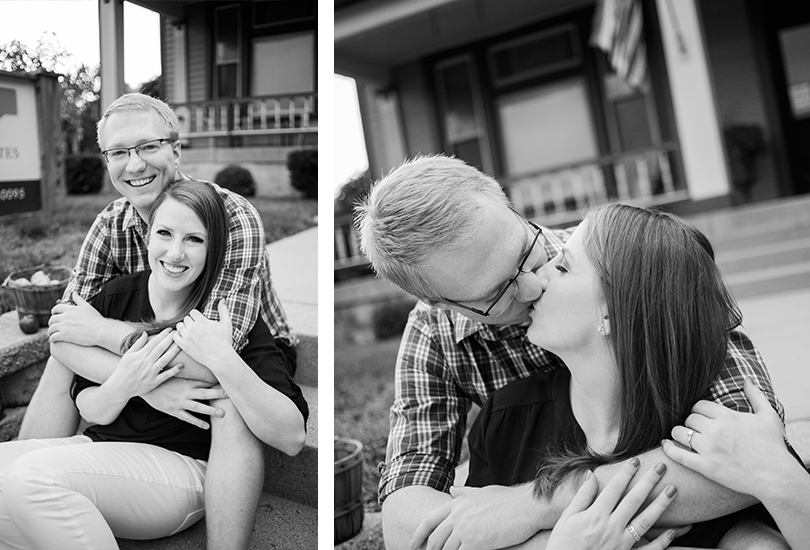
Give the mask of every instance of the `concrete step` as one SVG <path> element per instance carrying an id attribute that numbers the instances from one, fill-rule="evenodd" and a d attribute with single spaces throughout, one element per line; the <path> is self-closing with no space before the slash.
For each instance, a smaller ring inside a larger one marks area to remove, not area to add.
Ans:
<path id="1" fill-rule="evenodd" d="M 810 261 L 810 236 L 801 238 L 785 240 L 764 245 L 754 246 L 732 250 L 719 252 L 716 257 L 717 263 L 725 275 L 729 276 L 739 273 L 769 267 L 773 267 Z"/>
<path id="2" fill-rule="evenodd" d="M 296 347 L 297 359 L 297 367 L 294 379 L 300 385 L 304 385 L 316 387 L 318 384 L 318 339 L 317 334 L 309 334 L 296 332 L 299 341 Z"/>
<path id="3" fill-rule="evenodd" d="M 731 275 L 726 279 L 736 299 L 810 287 L 810 260 L 786 265 L 756 269 Z"/>
<path id="4" fill-rule="evenodd" d="M 273 548 L 310 550 L 317 548 L 318 519 L 317 508 L 267 493 L 263 493 L 260 500 L 250 550 L 267 550 Z M 138 541 L 123 539 L 118 540 L 120 550 L 201 550 L 206 548 L 205 523 L 204 519 L 190 528 L 174 536 L 147 541 Z"/>
<path id="5" fill-rule="evenodd" d="M 729 209 L 707 212 L 687 217 L 706 234 L 714 245 L 721 247 L 727 242 L 738 240 L 745 242 L 765 233 L 804 232 L 810 228 L 810 195 L 777 199 Z"/>
<path id="6" fill-rule="evenodd" d="M 716 237 L 709 237 L 711 243 L 715 251 L 716 255 L 729 251 L 735 251 L 744 250 L 751 247 L 756 247 L 777 245 L 783 242 L 794 240 L 801 240 L 810 238 L 810 227 L 799 225 L 784 227 L 777 229 L 760 228 L 754 227 L 756 231 L 750 234 L 743 235 L 739 234 L 731 235 L 727 234 Z"/>
<path id="7" fill-rule="evenodd" d="M 310 413 L 307 425 L 306 445 L 298 455 L 291 457 L 271 447 L 266 447 L 265 456 L 265 468 L 264 491 L 275 495 L 311 506 L 318 507 L 318 402 L 317 387 L 302 386 L 302 390 L 307 401 Z"/>

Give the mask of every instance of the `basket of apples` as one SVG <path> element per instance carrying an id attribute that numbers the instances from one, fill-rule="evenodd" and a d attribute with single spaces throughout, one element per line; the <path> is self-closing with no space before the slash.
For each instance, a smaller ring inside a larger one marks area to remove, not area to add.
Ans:
<path id="1" fill-rule="evenodd" d="M 24 333 L 31 334 L 38 331 L 40 327 L 46 327 L 51 314 L 51 310 L 61 298 L 67 285 L 71 272 L 69 268 L 62 266 L 38 266 L 11 273 L 1 285 L 14 296 L 20 328 Z"/>

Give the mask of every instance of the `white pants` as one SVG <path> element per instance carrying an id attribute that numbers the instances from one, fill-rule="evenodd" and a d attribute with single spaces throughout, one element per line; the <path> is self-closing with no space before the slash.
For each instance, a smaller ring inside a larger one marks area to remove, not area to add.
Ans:
<path id="1" fill-rule="evenodd" d="M 118 548 L 115 538 L 150 539 L 168 536 L 190 527 L 204 516 L 204 482 L 206 463 L 159 447 L 145 444 L 94 442 L 86 436 L 79 435 L 67 438 L 16 441 L 0 443 L 0 550 L 40 549 L 45 550 L 109 550 Z"/>

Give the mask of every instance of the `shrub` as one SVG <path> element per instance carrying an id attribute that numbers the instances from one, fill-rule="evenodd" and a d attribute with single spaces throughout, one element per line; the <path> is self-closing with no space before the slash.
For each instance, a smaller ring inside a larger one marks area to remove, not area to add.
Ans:
<path id="1" fill-rule="evenodd" d="M 372 316 L 375 336 L 379 341 L 401 335 L 407 323 L 408 316 L 414 305 L 413 300 L 397 300 L 384 303 L 375 309 Z"/>
<path id="2" fill-rule="evenodd" d="M 253 197 L 256 193 L 256 183 L 250 171 L 242 166 L 236 165 L 228 165 L 217 173 L 214 178 L 214 182 L 218 185 L 246 197 Z"/>
<path id="3" fill-rule="evenodd" d="M 313 199 L 318 198 L 318 190 L 317 177 L 318 173 L 317 160 L 317 150 L 301 150 L 288 153 L 287 166 L 290 176 L 290 182 L 292 187 L 302 193 L 306 198 Z"/>
<path id="4" fill-rule="evenodd" d="M 101 157 L 97 155 L 74 155 L 66 157 L 65 164 L 65 173 L 66 189 L 69 194 L 96 194 L 101 191 L 104 182 L 105 172 L 105 164 Z"/>

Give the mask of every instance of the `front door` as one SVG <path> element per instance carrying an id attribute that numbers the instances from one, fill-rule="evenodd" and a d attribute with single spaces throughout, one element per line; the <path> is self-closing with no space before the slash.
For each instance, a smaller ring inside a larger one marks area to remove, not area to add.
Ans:
<path id="1" fill-rule="evenodd" d="M 768 20 L 765 24 L 766 42 L 769 46 L 769 57 L 772 64 L 774 89 L 784 136 L 784 141 L 790 180 L 789 190 L 796 194 L 810 192 L 810 2 L 768 2 L 768 8 L 762 11 Z"/>

